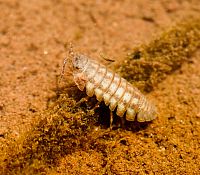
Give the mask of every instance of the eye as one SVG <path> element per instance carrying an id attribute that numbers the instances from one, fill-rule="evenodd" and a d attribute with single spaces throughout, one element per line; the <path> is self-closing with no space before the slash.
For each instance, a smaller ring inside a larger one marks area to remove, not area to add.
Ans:
<path id="1" fill-rule="evenodd" d="M 81 68 L 76 64 L 75 63 L 74 68 L 75 70 L 79 70 Z"/>

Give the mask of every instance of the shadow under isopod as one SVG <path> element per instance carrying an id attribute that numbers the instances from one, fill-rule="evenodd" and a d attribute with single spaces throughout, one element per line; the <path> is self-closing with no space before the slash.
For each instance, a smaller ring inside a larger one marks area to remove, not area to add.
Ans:
<path id="1" fill-rule="evenodd" d="M 54 101 L 58 100 L 61 95 L 65 95 L 67 99 L 68 98 L 75 101 L 75 105 L 71 110 L 70 112 L 75 113 L 81 110 L 85 112 L 88 111 L 93 112 L 92 116 L 87 116 L 90 117 L 94 117 L 96 122 L 94 126 L 101 126 L 99 127 L 103 129 L 107 129 L 112 128 L 112 130 L 116 130 L 120 128 L 134 132 L 138 132 L 138 131 L 146 129 L 151 122 L 138 122 L 137 120 L 133 121 L 127 121 L 124 116 L 123 118 L 122 118 L 116 115 L 116 110 L 112 112 L 113 114 L 113 122 L 111 126 L 110 120 L 110 111 L 109 107 L 104 104 L 104 102 L 101 102 L 98 107 L 94 109 L 95 106 L 98 102 L 95 97 L 91 97 L 86 101 L 79 103 L 80 100 L 87 97 L 87 95 L 84 90 L 83 92 L 79 90 L 76 86 L 66 86 L 61 88 L 57 88 L 56 91 L 57 96 L 50 99 L 48 100 L 50 101 Z"/>

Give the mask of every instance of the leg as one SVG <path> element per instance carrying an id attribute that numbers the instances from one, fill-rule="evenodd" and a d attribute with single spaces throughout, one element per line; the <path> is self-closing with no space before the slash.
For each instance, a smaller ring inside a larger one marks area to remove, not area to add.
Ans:
<path id="1" fill-rule="evenodd" d="M 100 53 L 100 56 L 105 60 L 110 62 L 114 62 L 115 60 L 109 58 L 102 53 Z"/>
<path id="2" fill-rule="evenodd" d="M 99 109 L 100 103 L 101 102 L 97 102 L 93 108 L 88 111 L 94 113 L 94 112 L 98 107 Z"/>
<path id="3" fill-rule="evenodd" d="M 120 117 L 121 121 L 121 127 L 124 128 L 125 128 L 125 118 L 124 117 Z"/>
<path id="4" fill-rule="evenodd" d="M 97 109 L 99 107 L 100 103 L 101 102 L 97 102 L 93 108 L 89 110 L 88 109 L 88 114 L 92 116 L 95 114 L 95 109 Z"/>
<path id="5" fill-rule="evenodd" d="M 90 97 L 89 96 L 85 96 L 87 97 L 81 98 L 81 100 L 80 100 L 75 104 L 78 105 L 79 105 L 84 102 L 87 102 Z"/>
<path id="6" fill-rule="evenodd" d="M 63 62 L 62 70 L 60 75 L 59 84 L 61 82 L 65 73 L 65 71 L 67 73 L 67 77 L 68 76 L 72 76 L 73 69 L 72 66 L 71 60 L 70 60 L 67 58 L 65 58 Z M 67 70 L 67 72 L 65 70 L 65 67 L 67 63 L 68 72 Z"/>
<path id="7" fill-rule="evenodd" d="M 96 110 L 95 109 L 99 108 L 100 104 L 99 100 L 92 109 L 92 110 Z"/>
<path id="8" fill-rule="evenodd" d="M 110 111 L 110 130 L 112 130 L 113 120 L 113 113 L 114 112 Z"/>

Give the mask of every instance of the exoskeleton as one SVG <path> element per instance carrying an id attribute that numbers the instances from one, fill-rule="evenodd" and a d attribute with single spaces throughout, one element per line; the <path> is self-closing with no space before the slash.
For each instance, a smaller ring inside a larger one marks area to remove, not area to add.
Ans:
<path id="1" fill-rule="evenodd" d="M 99 102 L 104 101 L 105 105 L 108 106 L 111 111 L 114 111 L 116 108 L 116 114 L 120 117 L 125 116 L 126 120 L 131 121 L 136 120 L 140 122 L 150 121 L 156 118 L 156 109 L 154 105 L 149 101 L 146 98 L 139 90 L 123 78 L 118 75 L 118 74 L 111 71 L 105 66 L 91 59 L 86 56 L 79 54 L 75 54 L 71 48 L 69 52 L 70 57 L 68 60 L 68 66 L 71 71 L 72 76 L 73 74 L 73 79 L 78 88 L 79 88 L 82 92 L 85 88 L 87 96 L 92 97 L 94 94 Z"/>

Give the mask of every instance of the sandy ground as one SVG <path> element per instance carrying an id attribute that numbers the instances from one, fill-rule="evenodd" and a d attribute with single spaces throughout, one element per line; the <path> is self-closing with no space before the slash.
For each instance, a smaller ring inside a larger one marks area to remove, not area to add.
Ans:
<path id="1" fill-rule="evenodd" d="M 191 1 L 167 0 L 156 1 L 144 0 L 128 0 L 90 1 L 79 0 L 75 1 L 61 0 L 38 1 L 34 0 L 0 0 L 0 72 L 0 140 L 2 144 L 9 144 L 8 138 L 19 138 L 25 127 L 29 125 L 35 117 L 46 109 L 49 98 L 56 95 L 57 80 L 61 70 L 63 59 L 66 55 L 65 43 L 72 41 L 76 51 L 89 55 L 95 59 L 105 62 L 99 55 L 100 52 L 115 60 L 114 64 L 119 65 L 132 48 L 151 41 L 164 30 L 172 26 L 177 22 L 189 16 L 200 16 L 200 2 L 196 0 Z M 116 145 L 107 155 L 111 157 L 105 166 L 105 155 L 94 150 L 78 150 L 60 159 L 59 163 L 49 174 L 152 174 L 198 174 L 200 170 L 199 144 L 200 120 L 200 52 L 197 51 L 192 58 L 192 62 L 183 64 L 179 70 L 170 75 L 156 87 L 154 91 L 147 94 L 155 102 L 159 112 L 158 118 L 145 129 L 136 133 L 121 129 L 112 131 L 113 135 L 117 134 L 126 141 Z M 126 159 L 124 153 L 128 152 L 136 158 Z M 148 143 L 157 140 L 153 144 Z"/>

